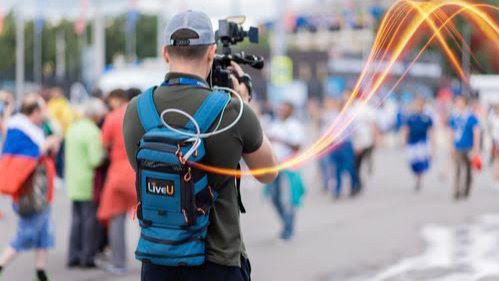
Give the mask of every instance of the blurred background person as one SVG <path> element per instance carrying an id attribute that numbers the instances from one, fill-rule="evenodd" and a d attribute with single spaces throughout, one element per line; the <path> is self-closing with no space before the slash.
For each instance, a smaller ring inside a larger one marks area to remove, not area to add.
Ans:
<path id="1" fill-rule="evenodd" d="M 453 144 L 453 155 L 455 167 L 455 187 L 454 198 L 457 200 L 463 198 L 465 199 L 469 197 L 472 181 L 472 173 L 471 158 L 479 155 L 480 147 L 480 133 L 479 121 L 468 105 L 468 101 L 467 97 L 460 95 L 455 98 L 454 106 L 454 110 L 449 119 L 449 125 L 451 129 Z"/>
<path id="2" fill-rule="evenodd" d="M 4 91 L 0 91 L 0 157 L 1 155 L 2 147 L 4 138 L 7 130 L 6 125 L 8 121 L 8 120 L 13 113 L 15 108 L 15 102 L 14 97 L 11 92 Z M 1 210 L 0 211 L 0 219 L 4 218 L 3 217 L 3 214 Z"/>
<path id="3" fill-rule="evenodd" d="M 417 191 L 421 190 L 423 177 L 430 167 L 431 159 L 431 149 L 430 145 L 433 139 L 432 135 L 433 121 L 431 116 L 425 112 L 425 101 L 423 97 L 417 97 L 413 103 L 412 111 L 408 116 L 406 120 L 405 125 L 402 129 L 402 133 L 407 152 L 410 167 L 416 178 L 415 190 Z"/>
<path id="4" fill-rule="evenodd" d="M 359 92 L 352 105 L 352 115 L 355 119 L 353 126 L 354 129 L 353 134 L 353 139 L 354 149 L 356 157 L 355 162 L 355 167 L 358 180 L 359 192 L 365 187 L 362 178 L 362 169 L 363 165 L 367 160 L 368 164 L 368 173 L 371 174 L 373 170 L 371 158 L 376 144 L 377 134 L 376 112 L 369 103 L 367 103 L 363 96 L 363 92 Z"/>
<path id="5" fill-rule="evenodd" d="M 490 154 L 491 159 L 493 172 L 494 188 L 499 190 L 499 103 L 492 104 L 493 105 L 488 118 L 488 131 L 492 142 L 491 155 Z"/>
<path id="6" fill-rule="evenodd" d="M 333 142 L 329 156 L 335 175 L 335 187 L 333 190 L 333 198 L 338 199 L 341 197 L 343 181 L 342 182 L 343 174 L 347 173 L 350 179 L 350 196 L 357 196 L 361 190 L 358 172 L 356 168 L 356 157 L 354 147 L 352 140 L 353 129 L 352 124 L 347 125 L 345 122 L 351 122 L 351 110 L 346 111 L 345 115 L 339 115 L 345 103 L 343 100 L 335 109 L 328 110 L 325 117 L 329 124 L 336 124 L 335 126 L 336 130 L 331 133 L 335 137 L 335 141 Z M 344 97 L 346 97 L 350 94 L 345 94 Z"/>
<path id="7" fill-rule="evenodd" d="M 129 101 L 141 94 L 142 91 L 140 89 L 136 88 L 131 88 L 125 91 L 126 96 Z"/>
<path id="8" fill-rule="evenodd" d="M 56 122 L 63 135 L 65 134 L 76 117 L 70 103 L 66 97 L 65 97 L 63 89 L 57 86 L 48 89 L 49 98 L 47 103 L 49 112 L 51 116 Z"/>
<path id="9" fill-rule="evenodd" d="M 64 178 L 64 151 L 65 153 L 64 137 L 69 127 L 76 117 L 70 103 L 65 96 L 62 88 L 57 86 L 48 89 L 48 109 L 50 116 L 54 122 L 54 129 L 57 133 L 63 137 L 63 143 L 59 152 L 57 156 L 56 161 L 57 174 L 60 178 Z"/>
<path id="10" fill-rule="evenodd" d="M 96 230 L 97 228 L 97 219 L 96 215 L 97 207 L 93 199 L 93 185 L 95 168 L 98 167 L 102 160 L 104 151 L 100 135 L 102 135 L 98 126 L 106 112 L 105 104 L 100 100 L 95 98 L 91 98 L 82 105 L 82 118 L 74 123 L 67 131 L 65 145 L 66 150 L 65 155 L 65 162 L 66 164 L 65 175 L 66 184 L 68 195 L 72 202 L 72 208 L 71 225 L 68 255 L 68 267 L 73 267 L 80 266 L 84 268 L 95 268 L 94 260 L 96 252 L 98 239 Z"/>
<path id="11" fill-rule="evenodd" d="M 283 226 L 279 238 L 285 241 L 289 240 L 294 236 L 296 207 L 300 205 L 305 191 L 304 185 L 301 176 L 297 171 L 291 169 L 287 169 L 280 172 L 275 181 L 271 184 L 267 185 L 267 190 L 271 198 L 272 203 L 278 214 Z M 288 102 L 283 102 L 278 108 L 276 117 L 272 122 L 268 131 L 268 136 L 273 146 L 278 161 L 282 163 L 300 150 L 304 143 L 306 137 L 303 125 L 294 115 L 294 107 L 292 103 Z"/>
<path id="12" fill-rule="evenodd" d="M 338 100 L 328 95 L 324 96 L 324 101 L 323 108 L 321 114 L 320 120 L 321 130 L 321 135 L 324 135 L 330 127 L 334 124 L 335 120 L 338 116 L 341 108 L 341 101 Z M 330 155 L 333 152 L 328 152 L 323 155 L 319 162 L 323 183 L 322 183 L 324 191 L 328 192 L 333 189 L 335 169 L 333 162 Z M 329 148 L 332 149 L 333 145 Z"/>
<path id="13" fill-rule="evenodd" d="M 12 93 L 5 91 L 0 91 L 0 151 L 1 149 L 4 137 L 6 133 L 7 127 L 6 129 L 6 124 L 11 116 L 14 112 L 15 106 L 15 101 L 13 96 Z"/>
<path id="14" fill-rule="evenodd" d="M 60 139 L 56 136 L 47 137 L 42 127 L 47 117 L 46 105 L 41 96 L 34 94 L 28 94 L 23 99 L 21 104 L 20 113 L 14 116 L 8 121 L 6 138 L 0 163 L 0 192 L 12 195 L 14 210 L 19 217 L 17 231 L 13 240 L 0 257 L 0 276 L 2 271 L 14 258 L 18 253 L 28 251 L 35 250 L 35 257 L 36 281 L 48 281 L 46 270 L 47 262 L 47 250 L 54 246 L 54 233 L 51 218 L 51 210 L 50 206 L 53 196 L 53 182 L 55 174 L 55 168 L 51 156 L 57 153 L 60 145 Z"/>
<path id="15" fill-rule="evenodd" d="M 124 140 L 122 132 L 124 117 L 129 98 L 123 90 L 113 90 L 107 97 L 107 101 L 111 111 L 105 119 L 102 129 L 102 141 L 105 149 L 108 153 L 109 161 L 110 165 L 107 174 L 98 210 L 98 219 L 108 226 L 108 232 L 109 242 L 112 254 L 111 263 L 103 266 L 109 271 L 118 274 L 123 274 L 127 272 L 127 250 L 125 236 L 126 232 L 125 227 L 127 212 L 133 208 L 136 204 L 135 177 L 135 173 L 128 161 L 125 149 Z"/>

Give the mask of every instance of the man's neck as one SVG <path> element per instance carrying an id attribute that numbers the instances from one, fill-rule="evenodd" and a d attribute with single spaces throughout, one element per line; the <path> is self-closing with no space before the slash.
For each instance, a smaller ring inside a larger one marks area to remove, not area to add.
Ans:
<path id="1" fill-rule="evenodd" d="M 170 72 L 181 73 L 193 75 L 200 77 L 204 79 L 206 78 L 206 71 L 201 67 L 186 64 L 182 64 L 180 63 L 178 64 L 171 64 L 170 67 Z"/>

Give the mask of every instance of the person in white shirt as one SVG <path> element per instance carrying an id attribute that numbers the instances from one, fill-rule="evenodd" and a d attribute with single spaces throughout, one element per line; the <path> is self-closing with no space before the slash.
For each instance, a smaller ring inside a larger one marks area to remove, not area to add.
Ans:
<path id="1" fill-rule="evenodd" d="M 295 208 L 301 204 L 301 199 L 304 194 L 304 188 L 302 179 L 298 172 L 288 169 L 281 172 L 274 182 L 266 187 L 273 204 L 283 224 L 283 228 L 280 237 L 283 241 L 291 239 L 294 233 Z M 285 102 L 278 107 L 277 117 L 271 124 L 267 133 L 272 144 L 277 158 L 280 163 L 284 162 L 298 152 L 304 144 L 305 136 L 304 128 L 301 122 L 294 117 L 294 105 L 288 102 Z"/>
<path id="2" fill-rule="evenodd" d="M 376 122 L 376 113 L 375 109 L 360 98 L 355 100 L 352 106 L 352 115 L 354 116 L 353 131 L 354 129 L 353 137 L 353 141 L 356 157 L 355 167 L 357 172 L 360 190 L 363 186 L 361 173 L 362 165 L 366 159 L 371 162 L 372 153 L 375 147 L 378 129 Z M 372 170 L 372 163 L 369 169 L 370 173 Z"/>

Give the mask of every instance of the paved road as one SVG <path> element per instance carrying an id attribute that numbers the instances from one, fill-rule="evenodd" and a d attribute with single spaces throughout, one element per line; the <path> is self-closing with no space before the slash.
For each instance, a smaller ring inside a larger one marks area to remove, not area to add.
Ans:
<path id="1" fill-rule="evenodd" d="M 376 153 L 374 174 L 369 179 L 366 191 L 361 197 L 354 200 L 342 199 L 336 201 L 319 189 L 320 180 L 313 164 L 304 167 L 308 184 L 308 194 L 304 206 L 298 213 L 297 237 L 289 243 L 280 243 L 275 238 L 279 230 L 276 216 L 268 202 L 264 200 L 259 186 L 247 179 L 243 193 L 248 213 L 243 216 L 243 231 L 253 267 L 253 279 L 258 281 L 277 280 L 295 281 L 367 280 L 499 280 L 499 221 L 494 214 L 499 214 L 499 191 L 492 189 L 488 171 L 478 175 L 470 201 L 456 203 L 451 198 L 451 183 L 440 180 L 436 168 L 429 175 L 421 192 L 415 194 L 403 152 L 395 150 L 381 150 Z M 49 270 L 53 280 L 95 281 L 116 280 L 139 280 L 139 265 L 131 257 L 137 237 L 136 222 L 129 221 L 127 234 L 129 242 L 130 262 L 130 274 L 120 279 L 99 270 L 85 271 L 70 271 L 64 268 L 69 225 L 69 203 L 61 190 L 57 196 L 54 211 L 55 222 L 57 226 L 57 248 L 51 252 Z M 4 281 L 21 281 L 33 279 L 33 256 L 29 254 L 19 258 L 5 272 Z M 0 246 L 4 246 L 15 228 L 15 218 L 10 210 L 8 201 L 0 198 L 0 209 L 7 215 L 0 223 Z M 440 156 L 436 165 L 449 165 Z"/>

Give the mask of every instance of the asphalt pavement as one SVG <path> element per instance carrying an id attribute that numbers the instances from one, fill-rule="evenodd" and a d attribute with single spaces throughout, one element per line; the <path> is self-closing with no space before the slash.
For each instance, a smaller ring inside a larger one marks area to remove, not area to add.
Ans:
<path id="1" fill-rule="evenodd" d="M 456 203 L 452 198 L 452 186 L 449 175 L 451 166 L 444 152 L 439 153 L 421 191 L 415 193 L 413 180 L 407 165 L 403 151 L 399 149 L 380 149 L 375 153 L 373 174 L 366 178 L 366 187 L 362 195 L 354 199 L 348 198 L 348 189 L 344 189 L 345 197 L 335 201 L 331 194 L 323 192 L 315 163 L 307 163 L 301 168 L 307 183 L 307 195 L 303 207 L 298 211 L 296 236 L 293 240 L 285 243 L 277 239 L 280 226 L 276 214 L 262 192 L 262 187 L 250 179 L 243 179 L 243 198 L 248 212 L 242 216 L 242 227 L 253 270 L 253 281 L 278 281 L 383 280 L 387 281 L 404 280 L 499 280 L 499 217 L 499 191 L 493 188 L 488 169 L 476 175 L 471 199 Z M 126 276 L 118 277 L 100 270 L 70 270 L 65 267 L 68 241 L 70 204 L 63 190 L 58 190 L 53 208 L 54 221 L 56 228 L 57 246 L 50 254 L 48 270 L 53 281 L 73 280 L 78 281 L 139 280 L 140 264 L 132 258 L 138 232 L 137 223 L 130 218 L 127 227 L 127 233 L 129 257 L 129 272 Z M 33 253 L 21 255 L 11 266 L 4 270 L 3 281 L 34 280 Z M 6 216 L 0 220 L 0 247 L 5 247 L 15 230 L 16 219 L 11 210 L 9 199 L 0 198 L 0 210 Z"/>

